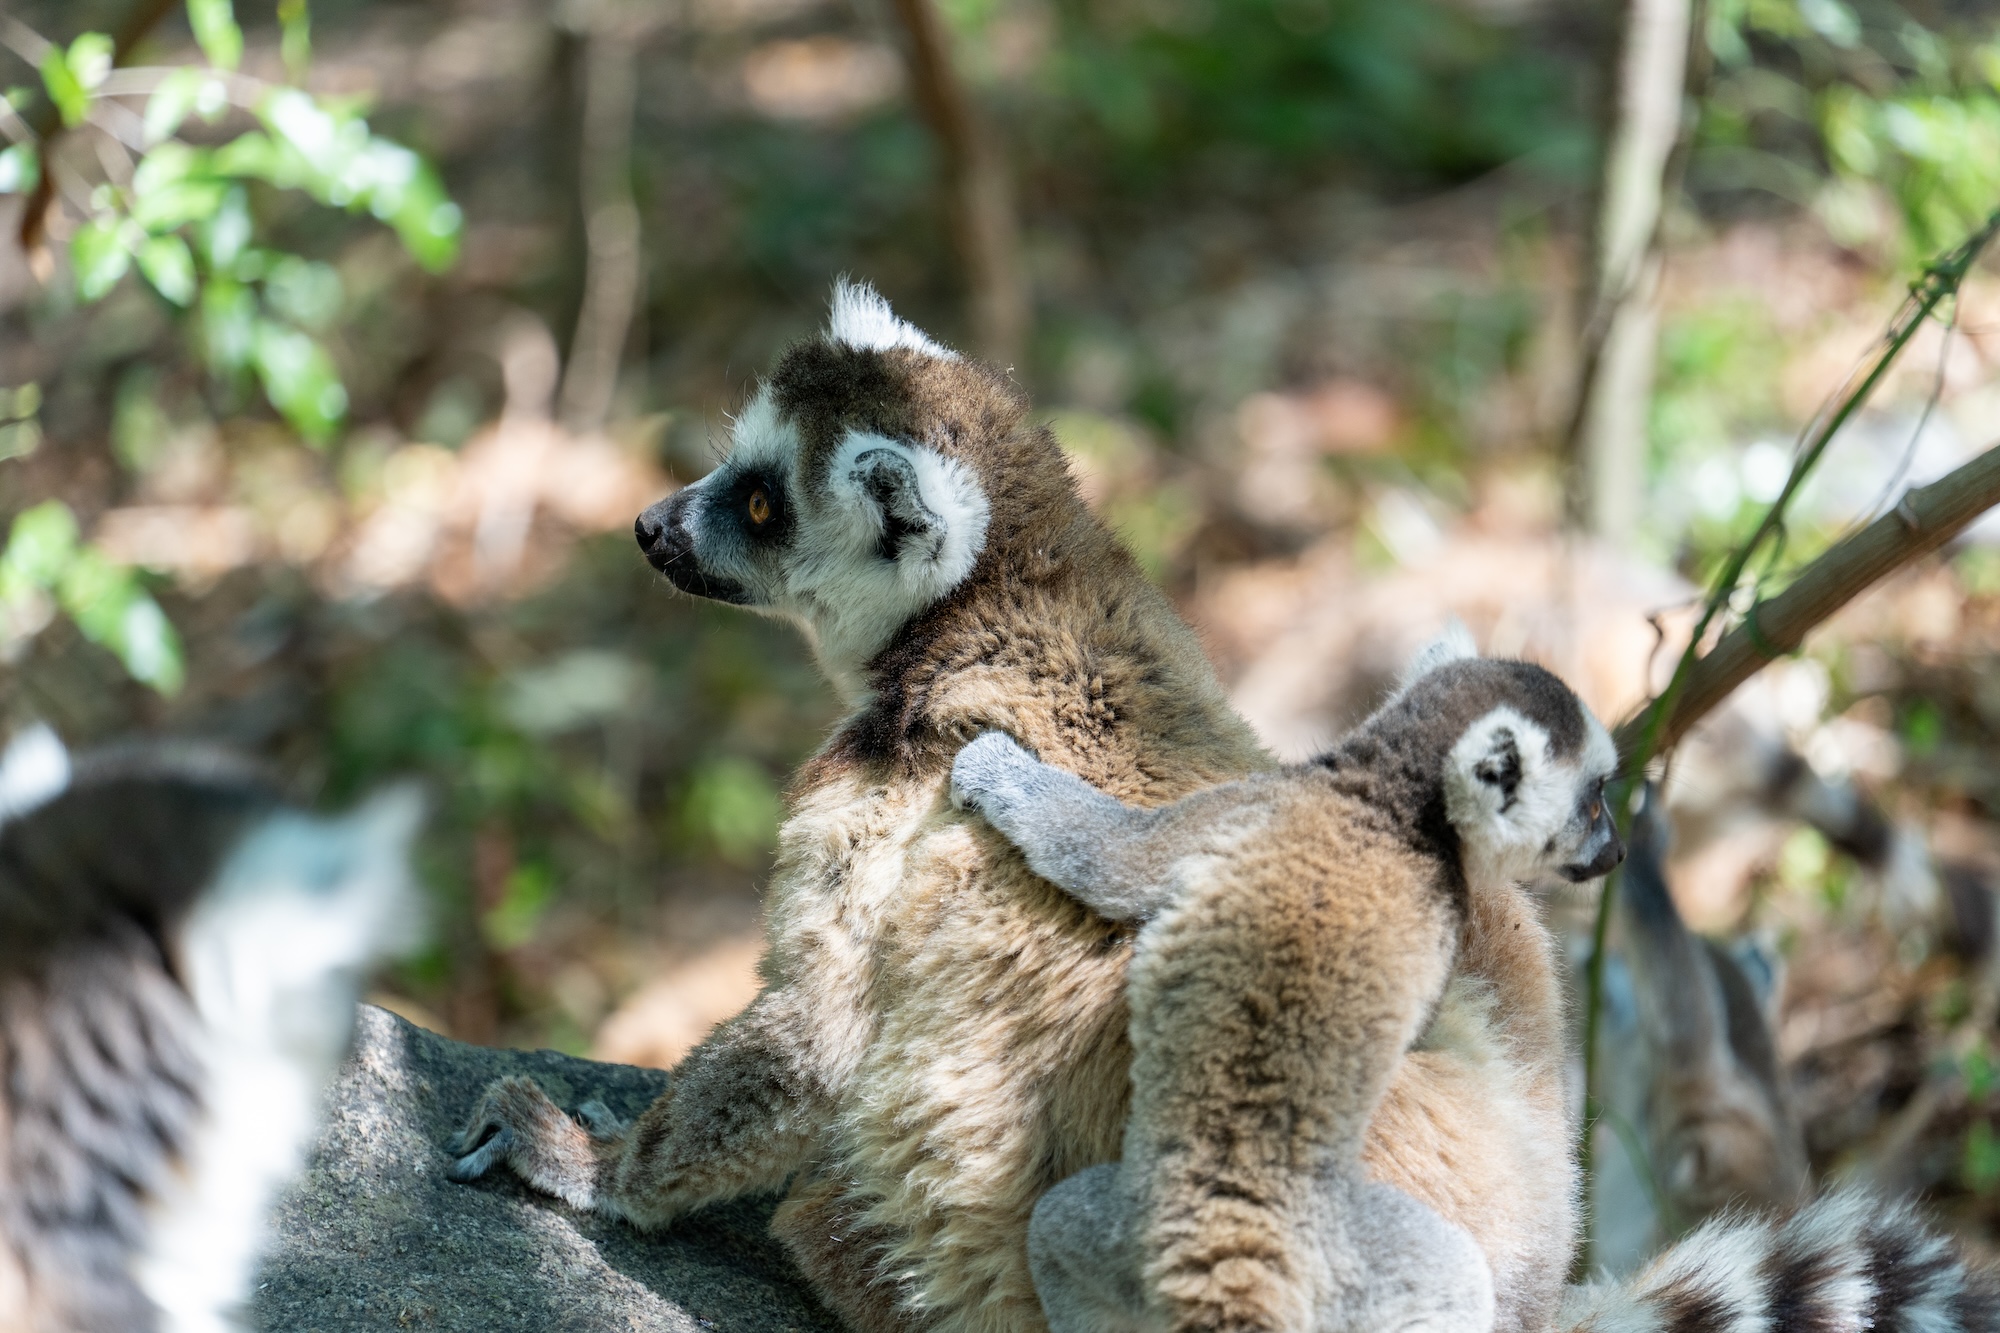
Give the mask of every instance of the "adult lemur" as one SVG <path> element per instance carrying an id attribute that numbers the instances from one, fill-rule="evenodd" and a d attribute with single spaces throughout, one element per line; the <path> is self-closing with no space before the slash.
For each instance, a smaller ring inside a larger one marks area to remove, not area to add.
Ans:
<path id="1" fill-rule="evenodd" d="M 0 1172 L 0 1328 L 35 1333 L 210 1333 L 233 1327 L 264 1242 L 264 1218 L 275 1190 L 298 1166 L 317 1119 L 320 1097 L 350 1034 L 361 970 L 413 937 L 416 921 L 405 861 L 419 806 L 410 792 L 384 795 L 344 819 L 319 819 L 286 808 L 271 787 L 236 761 L 194 749 L 151 746 L 68 756 L 50 732 L 33 730 L 14 742 L 0 766 Z"/>
<path id="2" fill-rule="evenodd" d="M 1027 1266 L 1026 1227 L 1035 1198 L 1068 1174 L 1117 1155 L 1129 1093 L 1123 981 L 1132 935 L 1038 878 L 984 822 L 948 803 L 950 761 L 971 735 L 1002 728 L 1128 802 L 1156 805 L 1271 763 L 1226 702 L 1192 633 L 1078 496 L 1059 446 L 1004 374 L 955 356 L 901 321 L 867 288 L 840 287 L 827 334 L 790 349 L 733 425 L 734 450 L 709 476 L 644 513 L 636 526 L 648 559 L 682 590 L 795 618 L 854 710 L 796 779 L 767 901 L 766 985 L 758 999 L 680 1063 L 669 1091 L 629 1129 L 594 1118 L 594 1138 L 523 1079 L 495 1084 L 472 1114 L 462 1142 L 462 1178 L 504 1161 L 535 1186 L 650 1229 L 714 1200 L 792 1183 L 773 1226 L 823 1297 L 857 1330 L 912 1326 L 1026 1332 L 1044 1324 Z"/>

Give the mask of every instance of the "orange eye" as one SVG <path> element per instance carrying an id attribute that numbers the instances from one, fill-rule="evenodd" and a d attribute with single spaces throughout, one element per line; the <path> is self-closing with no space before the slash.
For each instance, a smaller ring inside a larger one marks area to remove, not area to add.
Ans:
<path id="1" fill-rule="evenodd" d="M 1599 818 L 1602 810 L 1601 802 L 1593 801 L 1589 809 L 1588 816 L 1593 823 Z"/>
<path id="2" fill-rule="evenodd" d="M 762 488 L 758 488 L 749 495 L 747 502 L 747 510 L 748 516 L 753 524 L 760 526 L 769 521 L 772 515 L 772 507 L 766 491 Z"/>

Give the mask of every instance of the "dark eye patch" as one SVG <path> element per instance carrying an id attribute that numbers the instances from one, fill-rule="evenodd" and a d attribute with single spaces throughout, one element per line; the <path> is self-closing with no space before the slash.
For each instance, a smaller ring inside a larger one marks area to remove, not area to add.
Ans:
<path id="1" fill-rule="evenodd" d="M 736 476 L 714 502 L 744 536 L 759 544 L 782 545 L 790 538 L 792 527 L 792 518 L 783 485 L 777 478 L 760 470 L 748 470 Z"/>

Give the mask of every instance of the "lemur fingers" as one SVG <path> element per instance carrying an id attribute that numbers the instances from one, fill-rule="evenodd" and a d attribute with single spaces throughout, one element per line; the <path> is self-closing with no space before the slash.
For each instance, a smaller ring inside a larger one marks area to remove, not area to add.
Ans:
<path id="1" fill-rule="evenodd" d="M 999 819 L 1014 809 L 1023 786 L 1041 766 L 1035 757 L 1006 733 L 990 731 L 977 736 L 960 751 L 953 764 L 949 795 L 954 808 L 978 810 L 999 828 Z"/>
<path id="2" fill-rule="evenodd" d="M 562 1111 L 531 1079 L 516 1076 L 497 1080 L 488 1086 L 464 1128 L 445 1146 L 455 1159 L 446 1174 L 460 1182 L 474 1181 L 502 1161 L 528 1184 L 582 1209 L 597 1203 L 600 1160 L 607 1137 L 602 1131 L 617 1122 L 600 1103 L 584 1115 L 592 1122 L 590 1131 Z"/>

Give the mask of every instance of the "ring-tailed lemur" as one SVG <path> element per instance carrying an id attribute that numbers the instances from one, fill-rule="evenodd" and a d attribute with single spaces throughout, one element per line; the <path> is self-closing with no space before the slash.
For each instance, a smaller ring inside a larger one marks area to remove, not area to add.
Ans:
<path id="1" fill-rule="evenodd" d="M 51 732 L 36 729 L 15 740 L 0 765 L 0 1099 L 0 1327 L 38 1333 L 216 1333 L 234 1326 L 264 1240 L 264 1218 L 276 1189 L 297 1169 L 319 1114 L 319 1100 L 350 1035 L 361 972 L 389 951 L 413 941 L 416 919 L 405 860 L 421 804 L 410 790 L 391 791 L 341 819 L 321 819 L 286 808 L 269 786 L 238 762 L 198 749 L 152 746 L 68 756 Z"/>
<path id="2" fill-rule="evenodd" d="M 1476 658 L 1457 636 L 1428 651 L 1390 702 L 1318 760 L 1198 792 L 1162 809 L 1133 809 L 994 733 L 973 741 L 954 764 L 953 795 L 985 815 L 1043 876 L 1110 918 L 1143 922 L 1130 979 L 1134 1098 L 1120 1162 L 1073 1175 L 1037 1204 L 1029 1237 L 1036 1281 L 1055 1333 L 1103 1329 L 1537 1330 L 1546 1327 L 1561 1296 L 1575 1237 L 1573 1115 L 1552 946 L 1522 883 L 1552 873 L 1580 883 L 1604 875 L 1623 855 L 1603 790 L 1617 759 L 1607 732 L 1559 679 L 1533 664 Z M 1367 1131 L 1379 1115 L 1391 1122 L 1370 1145 Z"/>
<path id="3" fill-rule="evenodd" d="M 1933 1333 L 2000 1329 L 2000 1286 L 1933 1234 L 1913 1210 L 1858 1191 L 1836 1192 L 1787 1216 L 1714 1218 L 1629 1281 L 1562 1290 L 1572 1250 L 1574 1098 L 1546 1099 L 1563 1066 L 1551 949 L 1515 880 L 1543 869 L 1579 881 L 1608 870 L 1617 850 L 1600 794 L 1613 757 L 1601 727 L 1560 683 L 1518 663 L 1456 660 L 1449 638 L 1411 668 L 1414 681 L 1320 761 L 1197 793 L 1161 810 L 1134 810 L 995 734 L 973 741 L 954 766 L 954 796 L 984 812 L 1038 871 L 1112 917 L 1144 920 L 1131 973 L 1135 1096 L 1121 1163 L 1081 1171 L 1038 1203 L 1029 1233 L 1036 1279 L 1054 1329 L 1568 1330 L 1572 1333 L 1734 1333 L 1903 1328 Z M 1700 1149 L 1728 1130 L 1707 1122 L 1666 1126 L 1661 1148 Z M 1444 939 L 1435 904 L 1462 892 L 1459 938 Z M 1658 829 L 1641 824 L 1634 856 L 1657 856 Z M 1721 1163 L 1689 1184 L 1728 1188 Z M 1438 994 L 1440 965 L 1456 943 L 1450 979 Z M 1355 1128 L 1373 1108 L 1367 1141 Z"/>
<path id="4" fill-rule="evenodd" d="M 768 900 L 763 993 L 680 1063 L 668 1092 L 628 1128 L 593 1113 L 593 1135 L 526 1080 L 497 1082 L 471 1111 L 454 1174 L 470 1179 L 503 1162 L 539 1189 L 654 1229 L 716 1199 L 790 1186 L 773 1226 L 824 1300 L 853 1327 L 1032 1333 L 1044 1325 L 1026 1260 L 1027 1223 L 1035 1199 L 1064 1176 L 1117 1155 L 1130 1087 L 1123 988 L 1131 935 L 1038 878 L 984 822 L 947 802 L 951 759 L 971 735 L 1003 728 L 1126 801 L 1153 806 L 1272 764 L 1226 702 L 1195 637 L 1079 496 L 1060 447 L 1004 373 L 960 358 L 897 319 L 869 289 L 842 285 L 827 333 L 789 349 L 736 421 L 726 462 L 638 518 L 637 536 L 650 562 L 686 592 L 795 619 L 854 710 L 795 780 Z"/>

